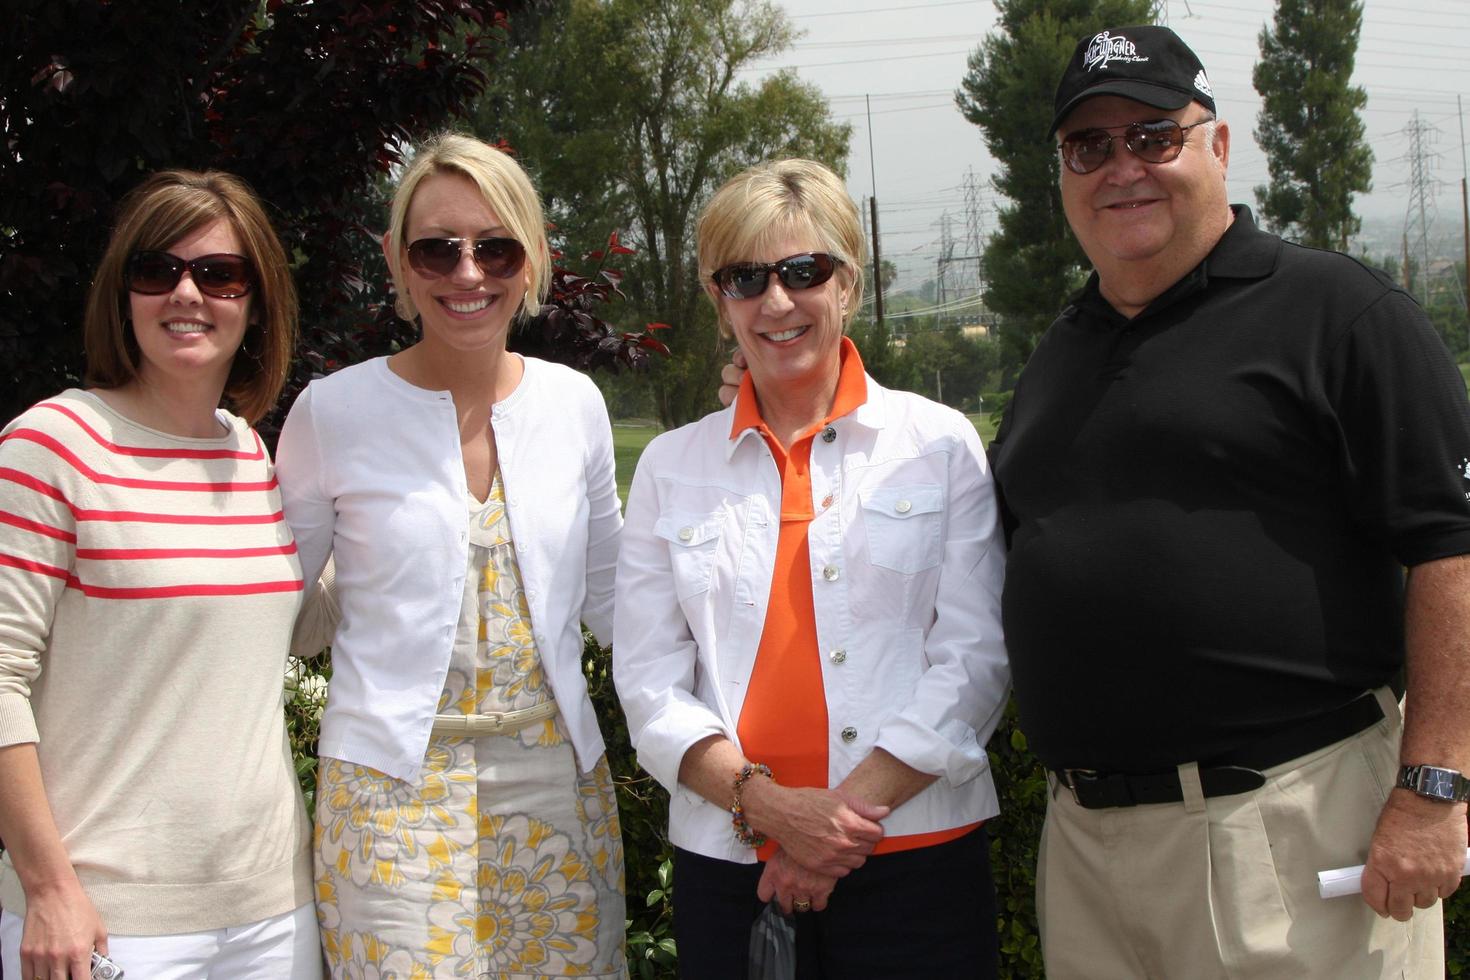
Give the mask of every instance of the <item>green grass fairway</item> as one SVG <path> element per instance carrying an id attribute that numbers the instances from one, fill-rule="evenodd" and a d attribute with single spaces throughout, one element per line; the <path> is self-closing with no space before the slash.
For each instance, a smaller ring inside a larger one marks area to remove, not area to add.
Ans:
<path id="1" fill-rule="evenodd" d="M 655 422 L 620 422 L 613 425 L 613 439 L 619 498 L 626 505 L 629 487 L 635 471 L 637 461 L 646 445 L 661 431 L 661 427 Z"/>
<path id="2" fill-rule="evenodd" d="M 646 446 L 661 430 L 657 423 L 651 422 L 618 422 L 613 425 L 613 438 L 619 497 L 625 505 L 638 458 Z M 994 435 L 995 428 L 987 412 L 967 416 L 980 434 L 987 447 Z"/>

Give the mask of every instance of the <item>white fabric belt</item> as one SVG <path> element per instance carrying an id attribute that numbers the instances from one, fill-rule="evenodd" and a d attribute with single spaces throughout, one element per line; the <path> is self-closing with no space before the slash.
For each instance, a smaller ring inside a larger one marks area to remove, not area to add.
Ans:
<path id="1" fill-rule="evenodd" d="M 555 716 L 559 712 L 556 700 L 549 700 L 532 707 L 505 712 L 481 714 L 457 715 L 435 714 L 431 735 L 445 735 L 473 737 L 514 733 L 535 723 Z"/>

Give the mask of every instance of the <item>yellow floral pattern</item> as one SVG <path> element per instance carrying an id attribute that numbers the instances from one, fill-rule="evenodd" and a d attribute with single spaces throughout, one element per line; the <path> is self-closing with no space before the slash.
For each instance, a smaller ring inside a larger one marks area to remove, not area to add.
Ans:
<path id="1" fill-rule="evenodd" d="M 527 980 L 558 977 L 625 978 L 623 852 L 613 787 L 605 757 L 588 773 L 581 773 L 558 715 L 513 734 L 477 738 L 431 737 L 420 779 L 411 785 L 365 766 L 324 758 L 319 769 L 315 839 L 317 905 L 326 956 L 333 977 L 380 980 L 457 977 Z M 471 570 L 456 644 L 438 709 L 441 714 L 505 711 L 535 706 L 553 698 L 534 640 L 498 474 L 486 503 L 470 502 Z"/>

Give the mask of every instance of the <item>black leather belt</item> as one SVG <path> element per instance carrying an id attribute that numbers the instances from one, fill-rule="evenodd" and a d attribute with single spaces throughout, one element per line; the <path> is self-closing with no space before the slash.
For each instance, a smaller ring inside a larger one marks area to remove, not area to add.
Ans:
<path id="1" fill-rule="evenodd" d="M 1265 778 L 1261 771 L 1290 761 L 1363 731 L 1385 717 L 1375 694 L 1369 692 L 1340 707 L 1314 717 L 1301 724 L 1215 758 L 1198 768 L 1204 797 L 1226 796 L 1252 791 L 1264 785 Z M 1092 809 L 1183 801 L 1184 796 L 1177 769 L 1147 774 L 1109 773 L 1083 769 L 1053 770 L 1056 780 L 1069 789 L 1079 806 Z"/>

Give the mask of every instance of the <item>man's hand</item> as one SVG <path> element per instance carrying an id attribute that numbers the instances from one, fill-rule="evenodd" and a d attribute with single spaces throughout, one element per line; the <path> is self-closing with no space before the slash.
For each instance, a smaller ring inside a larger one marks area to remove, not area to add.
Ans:
<path id="1" fill-rule="evenodd" d="M 718 397 L 722 405 L 727 407 L 734 401 L 748 366 L 747 362 L 742 350 L 737 347 L 732 353 L 731 362 L 723 367 L 721 373 L 721 384 L 718 390 Z"/>
<path id="2" fill-rule="evenodd" d="M 1390 916 L 1402 922 L 1410 919 L 1415 908 L 1426 909 L 1454 892 L 1460 883 L 1467 843 L 1467 809 L 1464 803 L 1446 803 L 1421 797 L 1406 789 L 1392 789 L 1375 829 L 1361 883 L 1364 900 L 1381 916 Z"/>

